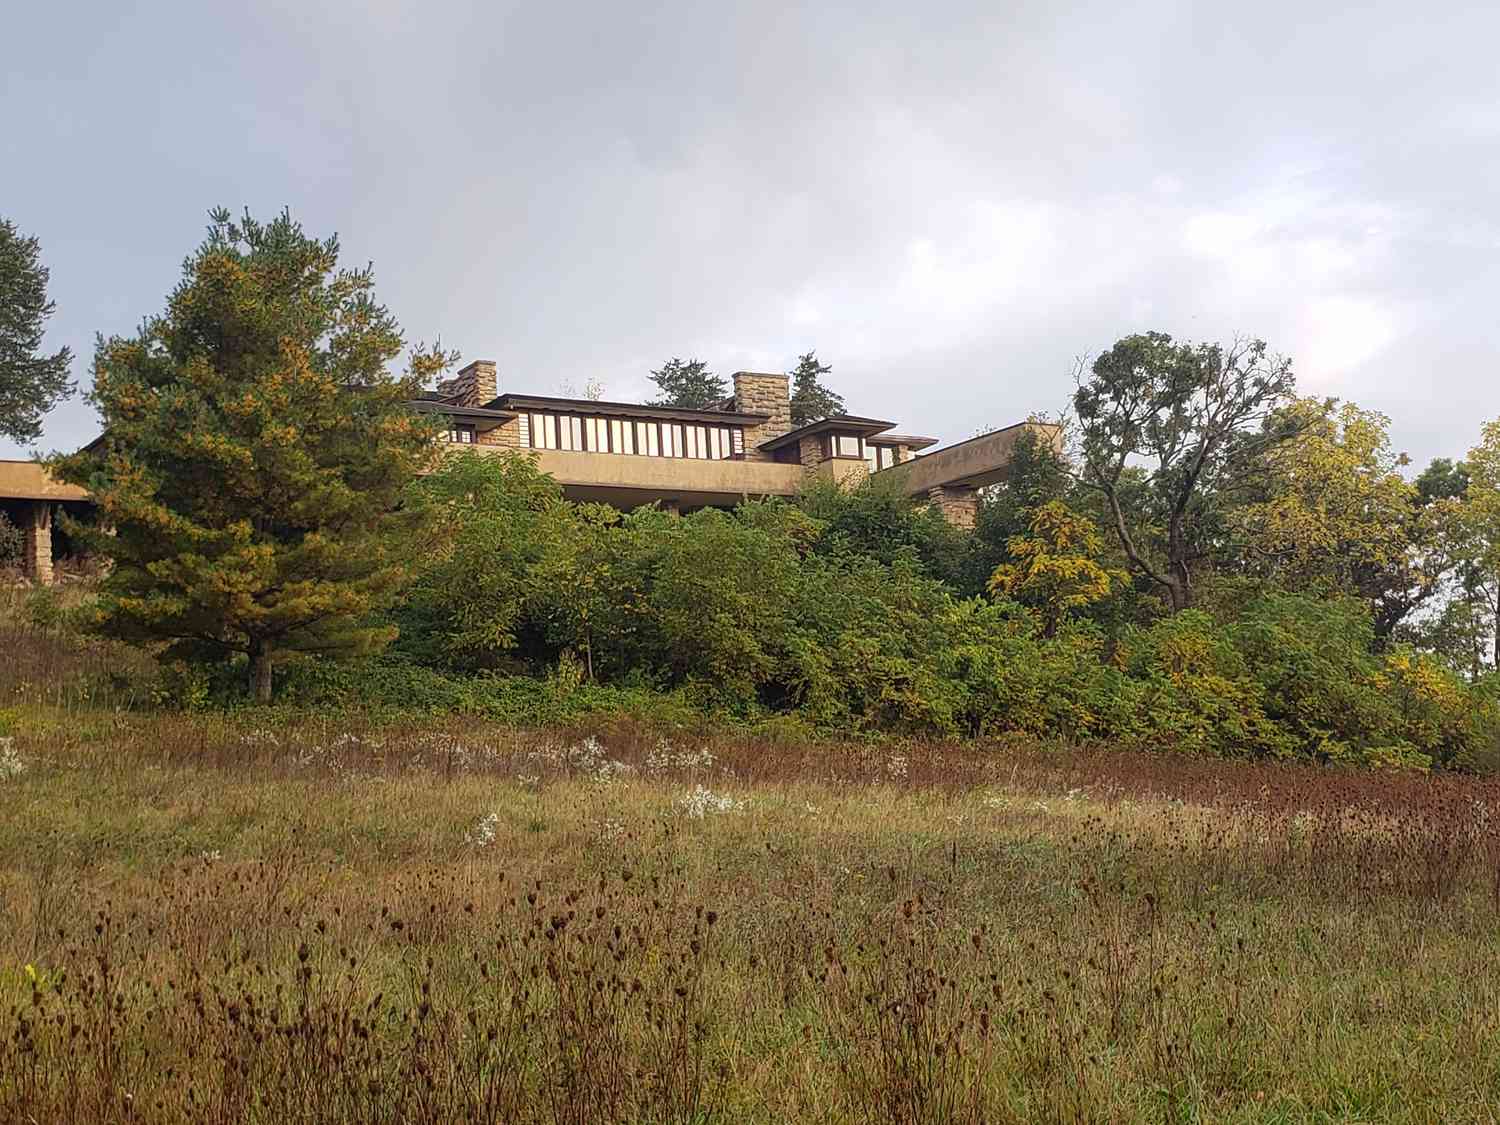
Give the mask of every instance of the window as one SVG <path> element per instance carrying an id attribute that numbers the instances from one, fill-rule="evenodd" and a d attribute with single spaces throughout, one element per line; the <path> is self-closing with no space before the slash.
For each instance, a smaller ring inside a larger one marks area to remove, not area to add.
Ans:
<path id="1" fill-rule="evenodd" d="M 893 446 L 867 444 L 865 450 L 865 458 L 872 471 L 892 467 L 897 463 L 896 458 L 897 449 Z"/>
<path id="2" fill-rule="evenodd" d="M 558 416 L 547 414 L 534 413 L 529 416 L 529 423 L 523 435 L 529 447 L 540 449 L 558 449 Z M 565 428 L 571 442 L 571 431 L 567 431 Z M 561 420 L 566 423 L 568 419 Z"/>
<path id="3" fill-rule="evenodd" d="M 744 438 L 742 428 L 534 412 L 522 414 L 519 419 L 519 439 L 522 447 L 674 458 L 723 459 L 743 456 Z M 473 442 L 477 440 L 474 427 L 454 424 L 448 439 L 455 442 Z"/>
<path id="4" fill-rule="evenodd" d="M 450 427 L 448 434 L 448 440 L 455 443 L 470 444 L 476 442 L 476 427 L 472 424 L 453 423 Z"/>
<path id="5" fill-rule="evenodd" d="M 863 457 L 862 440 L 858 435 L 842 434 L 835 434 L 834 455 L 841 458 L 851 458 L 858 459 Z"/>

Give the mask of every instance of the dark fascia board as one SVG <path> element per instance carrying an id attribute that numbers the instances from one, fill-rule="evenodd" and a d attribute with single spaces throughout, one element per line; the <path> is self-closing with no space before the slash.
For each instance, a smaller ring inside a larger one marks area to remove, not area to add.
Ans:
<path id="1" fill-rule="evenodd" d="M 939 440 L 934 437 L 888 433 L 881 433 L 878 437 L 866 439 L 871 443 L 886 446 L 903 445 L 913 449 L 924 449 L 936 444 Z"/>
<path id="2" fill-rule="evenodd" d="M 802 438 L 836 430 L 843 432 L 856 432 L 867 438 L 893 428 L 894 423 L 882 420 L 850 415 L 838 415 L 812 422 L 762 443 L 757 448 L 769 452 L 793 444 Z"/>
<path id="3" fill-rule="evenodd" d="M 479 430 L 486 431 L 494 428 L 516 417 L 514 412 L 484 408 L 459 406 L 448 402 L 430 400 L 425 398 L 411 401 L 408 405 L 418 412 L 444 415 L 457 421 L 474 423 Z"/>
<path id="4" fill-rule="evenodd" d="M 648 419 L 700 422 L 710 424 L 755 426 L 768 420 L 769 414 L 723 410 L 704 410 L 545 396 L 504 394 L 485 405 L 490 408 L 497 408 L 518 413 L 523 411 L 562 412 Z"/>

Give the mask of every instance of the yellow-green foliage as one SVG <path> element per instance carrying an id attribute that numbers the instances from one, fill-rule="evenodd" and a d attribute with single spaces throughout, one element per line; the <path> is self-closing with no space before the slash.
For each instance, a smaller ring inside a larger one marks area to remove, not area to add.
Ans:
<path id="1" fill-rule="evenodd" d="M 1098 560 L 1103 550 L 1103 541 L 1093 520 L 1069 509 L 1063 502 L 1054 500 L 1037 507 L 1030 518 L 1029 534 L 1013 536 L 1007 544 L 1011 560 L 997 567 L 987 584 L 992 595 L 1009 596 L 1025 604 L 1037 605 L 1044 619 L 1046 635 L 1051 636 L 1067 612 L 1100 602 L 1129 580 L 1122 570 L 1103 567 Z"/>

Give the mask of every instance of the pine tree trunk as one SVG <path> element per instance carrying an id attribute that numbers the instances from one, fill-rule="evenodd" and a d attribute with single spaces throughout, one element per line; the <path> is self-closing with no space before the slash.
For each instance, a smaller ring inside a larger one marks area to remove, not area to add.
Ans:
<path id="1" fill-rule="evenodd" d="M 262 640 L 254 640 L 251 645 L 250 658 L 250 688 L 255 701 L 260 704 L 267 704 L 271 703 L 273 682 L 272 649 L 270 642 Z"/>

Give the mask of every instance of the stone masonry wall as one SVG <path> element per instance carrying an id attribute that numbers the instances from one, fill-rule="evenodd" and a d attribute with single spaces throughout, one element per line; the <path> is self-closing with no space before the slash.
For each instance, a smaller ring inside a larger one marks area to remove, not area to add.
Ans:
<path id="1" fill-rule="evenodd" d="M 760 443 L 787 433 L 793 428 L 791 423 L 789 377 L 784 374 L 738 372 L 733 375 L 735 409 L 741 412 L 766 414 L 770 416 L 766 422 L 758 426 L 745 428 L 744 437 L 745 457 L 751 460 L 774 460 L 773 456 L 762 452 L 757 448 Z"/>
<path id="2" fill-rule="evenodd" d="M 498 392 L 498 379 L 496 362 L 487 360 L 475 360 L 459 371 L 452 379 L 438 383 L 437 392 L 454 405 L 472 407 L 481 407 L 495 398 Z"/>
<path id="3" fill-rule="evenodd" d="M 477 444 L 515 449 L 520 449 L 519 419 L 511 419 L 494 428 L 477 434 Z"/>
<path id="4" fill-rule="evenodd" d="M 803 436 L 799 442 L 799 459 L 805 470 L 809 471 L 815 468 L 825 460 L 822 435 Z"/>
<path id="5" fill-rule="evenodd" d="M 31 504 L 24 526 L 25 539 L 22 560 L 24 572 L 35 582 L 42 585 L 50 584 L 53 579 L 52 530 L 52 506 L 44 501 L 36 501 Z"/>
<path id="6" fill-rule="evenodd" d="M 972 531 L 976 523 L 978 510 L 978 493 L 976 488 L 957 485 L 949 485 L 933 488 L 928 495 L 929 503 L 936 508 L 951 525 Z"/>

